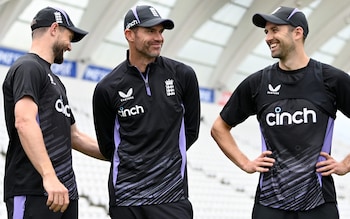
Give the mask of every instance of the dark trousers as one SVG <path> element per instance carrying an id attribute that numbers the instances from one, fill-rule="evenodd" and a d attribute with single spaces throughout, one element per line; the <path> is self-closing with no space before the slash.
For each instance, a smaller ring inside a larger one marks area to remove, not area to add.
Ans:
<path id="1" fill-rule="evenodd" d="M 255 204 L 253 209 L 252 218 L 253 219 L 339 219 L 339 214 L 337 206 L 335 203 L 326 203 L 324 204 L 319 206 L 313 209 L 306 211 L 288 211 L 271 208 L 263 206 L 259 204 Z"/>
<path id="2" fill-rule="evenodd" d="M 8 211 L 8 219 L 18 218 L 29 219 L 78 219 L 78 200 L 70 200 L 69 206 L 64 213 L 51 211 L 46 204 L 47 200 L 47 196 L 17 196 L 6 201 L 7 213 Z"/>
<path id="3" fill-rule="evenodd" d="M 193 211 L 191 203 L 187 200 L 182 200 L 182 201 L 171 203 L 155 205 L 133 206 L 114 206 L 110 207 L 110 215 L 112 219 L 193 219 Z"/>

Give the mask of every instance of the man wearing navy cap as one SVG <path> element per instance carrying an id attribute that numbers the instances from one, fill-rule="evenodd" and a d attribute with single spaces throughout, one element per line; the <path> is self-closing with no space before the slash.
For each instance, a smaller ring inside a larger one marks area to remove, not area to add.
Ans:
<path id="1" fill-rule="evenodd" d="M 9 138 L 9 143 L 6 155 L 4 186 L 4 198 L 6 203 L 9 219 L 15 218 L 52 219 L 78 219 L 78 192 L 74 172 L 72 166 L 72 148 L 83 153 L 100 159 L 104 159 L 98 148 L 96 140 L 79 131 L 76 126 L 74 116 L 68 101 L 65 88 L 58 76 L 53 73 L 50 68 L 53 63 L 62 64 L 64 52 L 71 50 L 71 43 L 79 41 L 88 33 L 74 26 L 74 25 L 64 10 L 48 7 L 39 11 L 31 23 L 32 35 L 32 44 L 29 52 L 21 57 L 11 66 L 3 83 L 5 117 Z"/>
<path id="2" fill-rule="evenodd" d="M 265 68 L 247 77 L 236 89 L 212 126 L 211 134 L 218 145 L 231 161 L 247 173 L 259 172 L 260 176 L 256 194 L 252 217 L 254 219 L 339 219 L 337 205 L 335 188 L 331 174 L 344 175 L 350 171 L 350 155 L 346 156 L 341 162 L 337 162 L 331 155 L 333 128 L 337 110 L 350 117 L 350 76 L 339 69 L 312 59 L 305 53 L 304 44 L 309 32 L 308 22 L 303 12 L 296 8 L 282 6 L 278 8 L 271 14 L 255 14 L 252 19 L 255 25 L 264 29 L 266 42 L 273 58 L 278 58 L 279 62 Z M 230 132 L 232 128 L 241 123 L 251 115 L 256 115 L 260 126 L 262 138 L 262 154 L 251 161 L 239 148 Z"/>
<path id="3" fill-rule="evenodd" d="M 198 82 L 194 71 L 191 67 L 174 60 L 159 55 L 164 41 L 163 34 L 164 29 L 174 29 L 174 24 L 172 20 L 162 18 L 153 6 L 141 5 L 130 9 L 125 16 L 124 29 L 124 34 L 129 44 L 126 60 L 120 64 L 97 84 L 93 97 L 93 109 L 96 133 L 100 148 L 102 154 L 111 161 L 111 165 L 109 181 L 110 211 L 111 219 L 189 219 L 193 218 L 192 206 L 188 199 L 186 163 L 186 152 L 198 137 L 200 118 L 200 107 Z"/>

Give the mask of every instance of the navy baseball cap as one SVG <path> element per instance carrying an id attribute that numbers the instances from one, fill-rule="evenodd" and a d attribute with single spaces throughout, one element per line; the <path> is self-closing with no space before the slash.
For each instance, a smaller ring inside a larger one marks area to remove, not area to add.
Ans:
<path id="1" fill-rule="evenodd" d="M 35 16 L 32 21 L 31 26 L 32 31 L 38 28 L 43 27 L 48 27 L 52 25 L 52 23 L 56 22 L 61 26 L 65 27 L 73 32 L 74 34 L 73 38 L 71 42 L 77 42 L 81 40 L 84 36 L 88 34 L 89 33 L 74 26 L 68 15 L 64 10 L 50 7 L 46 7 L 38 12 Z"/>
<path id="2" fill-rule="evenodd" d="M 137 26 L 144 27 L 150 27 L 155 26 L 159 24 L 163 24 L 164 28 L 167 29 L 173 29 L 174 27 L 174 23 L 172 20 L 168 19 L 164 19 L 162 18 L 154 7 L 146 5 L 142 5 L 129 9 L 129 10 L 125 16 L 124 21 L 124 30 L 126 29 L 130 29 Z"/>
<path id="3" fill-rule="evenodd" d="M 295 27 L 299 26 L 303 28 L 304 33 L 303 33 L 305 38 L 307 36 L 309 31 L 308 24 L 307 20 L 303 12 L 302 12 L 297 8 L 295 8 L 280 6 L 271 14 L 263 14 L 259 13 L 255 14 L 252 18 L 253 23 L 258 27 L 265 28 L 266 24 L 266 22 L 270 22 L 275 24 L 284 25 L 290 25 Z"/>

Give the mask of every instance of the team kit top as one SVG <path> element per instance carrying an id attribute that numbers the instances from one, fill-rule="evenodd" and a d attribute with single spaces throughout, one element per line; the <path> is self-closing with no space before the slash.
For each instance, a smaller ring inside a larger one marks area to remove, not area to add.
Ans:
<path id="1" fill-rule="evenodd" d="M 107 158 L 111 160 L 111 167 L 109 179 L 110 206 L 137 206 L 176 202 L 187 198 L 186 151 L 195 141 L 198 137 L 200 118 L 199 90 L 196 75 L 192 68 L 174 60 L 163 57 L 157 57 L 155 62 L 149 64 L 143 74 L 134 66 L 130 65 L 128 58 L 114 69 L 97 84 L 93 97 L 93 107 L 95 127 L 101 153 Z"/>
<path id="2" fill-rule="evenodd" d="M 4 184 L 4 197 L 5 201 L 14 196 L 37 195 L 47 195 L 43 187 L 42 178 L 36 170 L 23 150 L 15 125 L 14 109 L 15 103 L 25 96 L 31 97 L 38 107 L 37 121 L 41 129 L 47 151 L 58 178 L 65 186 L 68 190 L 70 199 L 74 200 L 78 199 L 77 187 L 74 173 L 72 167 L 71 142 L 71 125 L 75 123 L 74 117 L 70 109 L 66 95 L 66 91 L 64 86 L 59 79 L 50 69 L 50 64 L 35 54 L 29 53 L 17 59 L 17 60 L 9 70 L 3 84 L 3 88 L 6 124 L 9 136 L 9 143 L 6 158 Z"/>
<path id="3" fill-rule="evenodd" d="M 331 66 L 311 59 L 306 67 L 292 71 L 285 71 L 279 68 L 277 63 L 247 77 L 236 89 L 220 114 L 226 123 L 233 127 L 244 121 L 249 116 L 256 115 L 259 122 L 262 136 L 262 151 L 271 150 L 275 162 L 268 172 L 260 174 L 259 183 L 257 189 L 255 202 L 265 206 L 286 210 L 299 211 L 312 209 L 326 202 L 336 202 L 336 194 L 332 176 L 323 176 L 316 172 L 315 164 L 323 158 L 318 154 L 322 151 L 331 153 L 333 129 L 337 109 L 349 118 L 350 112 L 350 78 L 348 74 Z"/>

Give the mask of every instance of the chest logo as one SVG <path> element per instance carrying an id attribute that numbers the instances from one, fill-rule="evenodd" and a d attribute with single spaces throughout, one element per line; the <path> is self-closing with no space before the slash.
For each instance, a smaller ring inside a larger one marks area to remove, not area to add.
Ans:
<path id="1" fill-rule="evenodd" d="M 133 88 L 130 88 L 125 94 L 123 91 L 119 91 L 118 93 L 121 98 L 122 98 L 121 101 L 122 102 L 128 101 L 129 100 L 134 99 L 134 96 L 132 96 L 133 92 Z"/>
<path id="2" fill-rule="evenodd" d="M 266 123 L 270 126 L 279 126 L 295 124 L 297 125 L 301 124 L 316 123 L 317 121 L 317 115 L 315 111 L 311 109 L 309 109 L 305 107 L 300 110 L 298 110 L 294 112 L 289 112 L 283 111 L 281 107 L 276 107 L 274 111 L 275 112 L 271 112 L 266 115 Z"/>
<path id="3" fill-rule="evenodd" d="M 175 95 L 175 91 L 174 80 L 172 79 L 167 79 L 165 82 L 165 86 L 166 94 L 167 96 L 171 96 Z"/>
<path id="4" fill-rule="evenodd" d="M 64 104 L 64 101 L 61 99 L 57 99 L 55 103 L 55 110 L 56 108 L 57 112 L 62 113 L 67 117 L 70 118 L 71 116 L 71 110 L 69 105 L 68 104 Z"/>
<path id="5" fill-rule="evenodd" d="M 120 114 L 118 115 L 124 118 L 129 117 L 130 117 L 142 114 L 146 113 L 145 112 L 145 111 L 143 107 L 144 106 L 136 105 L 130 108 L 128 108 L 120 107 L 117 113 Z"/>
<path id="6" fill-rule="evenodd" d="M 279 95 L 279 91 L 281 87 L 281 85 L 276 85 L 278 86 L 274 87 L 270 84 L 269 83 L 268 88 L 267 94 L 272 95 Z"/>

